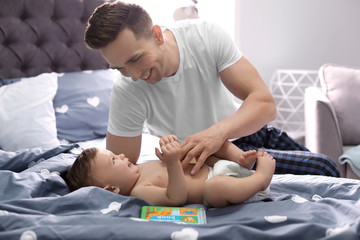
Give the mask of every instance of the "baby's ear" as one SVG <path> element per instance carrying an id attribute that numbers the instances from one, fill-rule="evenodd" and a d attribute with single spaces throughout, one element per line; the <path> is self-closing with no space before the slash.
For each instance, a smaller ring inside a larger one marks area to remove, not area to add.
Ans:
<path id="1" fill-rule="evenodd" d="M 108 185 L 107 185 L 104 187 L 102 188 L 104 189 L 114 193 L 119 194 L 120 192 L 120 188 Z"/>

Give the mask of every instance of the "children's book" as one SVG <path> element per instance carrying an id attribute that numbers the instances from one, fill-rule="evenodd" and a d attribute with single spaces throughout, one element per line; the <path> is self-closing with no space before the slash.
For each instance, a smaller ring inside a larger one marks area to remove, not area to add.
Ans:
<path id="1" fill-rule="evenodd" d="M 174 222 L 190 224 L 206 224 L 206 213 L 204 208 L 197 208 L 175 207 L 171 207 L 151 206 L 143 206 L 141 210 L 141 218 L 144 219 L 155 221 Z"/>

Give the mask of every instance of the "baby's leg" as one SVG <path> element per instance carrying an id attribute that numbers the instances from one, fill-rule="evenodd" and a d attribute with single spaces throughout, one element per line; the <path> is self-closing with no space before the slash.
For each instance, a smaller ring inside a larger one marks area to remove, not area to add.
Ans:
<path id="1" fill-rule="evenodd" d="M 257 163 L 256 172 L 252 175 L 255 175 L 262 179 L 263 184 L 264 184 L 261 190 L 265 190 L 268 186 L 270 183 L 275 170 L 276 164 L 276 162 L 274 158 L 268 153 L 261 149 L 259 149 L 256 155 L 257 155 Z"/>
<path id="2" fill-rule="evenodd" d="M 258 192 L 266 189 L 270 183 L 275 169 L 275 160 L 267 153 L 262 150 L 259 150 L 256 155 L 257 157 L 258 163 L 256 172 L 250 176 L 242 178 L 238 178 L 226 176 L 216 176 L 212 178 L 205 182 L 204 189 L 204 199 L 210 206 L 215 207 L 221 207 L 233 204 L 238 204 L 243 202 L 247 200 Z"/>
<path id="3" fill-rule="evenodd" d="M 252 169 L 255 163 L 256 159 L 256 151 L 254 150 L 247 151 L 245 152 L 232 143 L 228 141 L 226 141 L 222 146 L 214 155 L 220 159 L 230 160 L 231 161 L 236 162 L 245 167 L 249 169 Z"/>
<path id="4" fill-rule="evenodd" d="M 245 167 L 250 170 L 253 168 L 256 160 L 257 159 L 256 150 L 248 150 L 250 151 L 242 152 L 244 153 L 240 156 L 239 163 L 239 164 Z"/>

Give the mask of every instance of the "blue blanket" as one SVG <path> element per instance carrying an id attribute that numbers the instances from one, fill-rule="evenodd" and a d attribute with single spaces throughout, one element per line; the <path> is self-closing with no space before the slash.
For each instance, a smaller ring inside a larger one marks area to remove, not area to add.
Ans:
<path id="1" fill-rule="evenodd" d="M 62 176 L 77 156 L 72 151 L 77 145 L 69 145 L 57 148 L 28 150 L 24 152 L 11 153 L 1 152 L 0 157 L 1 168 L 0 173 L 0 239 L 188 239 L 341 239 L 354 240 L 360 238 L 360 181 L 348 179 L 316 176 L 275 175 L 270 186 L 270 194 L 268 198 L 262 201 L 236 205 L 220 208 L 208 208 L 203 205 L 190 205 L 196 207 L 202 207 L 206 208 L 207 224 L 197 225 L 189 225 L 164 222 L 150 222 L 139 218 L 141 207 L 148 204 L 141 199 L 115 194 L 100 188 L 92 187 L 86 187 L 70 193 Z"/>
<path id="2" fill-rule="evenodd" d="M 339 162 L 342 164 L 348 163 L 354 172 L 355 173 L 360 177 L 360 145 L 357 146 L 352 148 L 348 150 L 339 157 Z"/>

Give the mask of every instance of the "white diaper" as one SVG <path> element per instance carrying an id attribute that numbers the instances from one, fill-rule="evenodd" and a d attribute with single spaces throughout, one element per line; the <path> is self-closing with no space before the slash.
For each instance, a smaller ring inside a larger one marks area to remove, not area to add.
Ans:
<path id="1" fill-rule="evenodd" d="M 209 171 L 207 180 L 208 180 L 214 176 L 230 176 L 240 178 L 247 177 L 251 175 L 255 172 L 254 170 L 250 170 L 234 162 L 226 160 L 218 160 L 214 165 L 214 167 L 209 167 Z M 269 187 L 263 191 L 260 191 L 246 201 L 244 202 L 250 202 L 259 201 L 265 199 L 267 195 L 269 192 Z"/>

